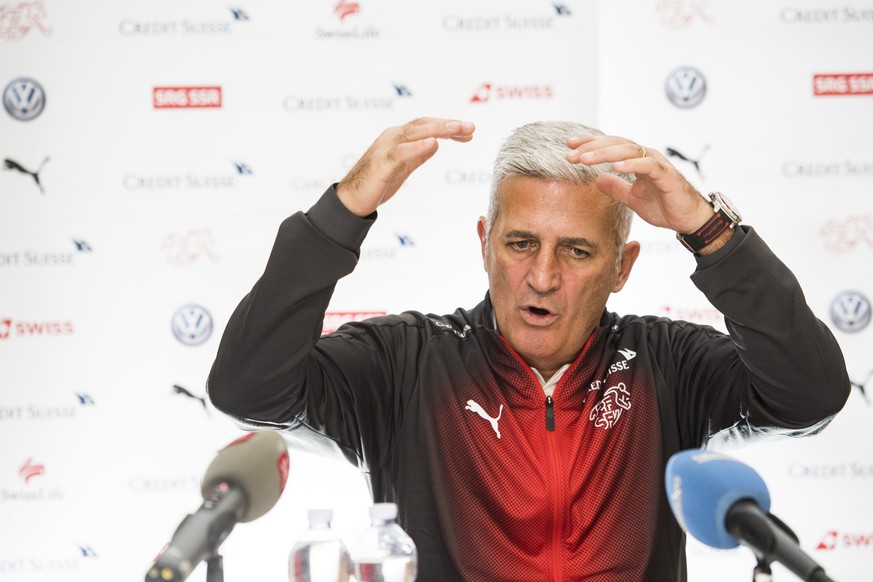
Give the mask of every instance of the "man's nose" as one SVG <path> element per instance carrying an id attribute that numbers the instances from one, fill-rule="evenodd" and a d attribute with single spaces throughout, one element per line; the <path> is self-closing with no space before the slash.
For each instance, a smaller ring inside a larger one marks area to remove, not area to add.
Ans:
<path id="1" fill-rule="evenodd" d="M 532 259 L 528 276 L 528 282 L 532 289 L 540 293 L 546 293 L 554 290 L 558 288 L 560 284 L 560 276 L 559 265 L 554 253 L 547 249 L 541 249 Z"/>

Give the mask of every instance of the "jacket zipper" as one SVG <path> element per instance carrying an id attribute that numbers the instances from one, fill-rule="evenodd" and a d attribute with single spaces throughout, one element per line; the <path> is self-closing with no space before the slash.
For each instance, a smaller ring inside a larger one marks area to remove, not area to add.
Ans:
<path id="1" fill-rule="evenodd" d="M 552 555 L 553 581 L 558 582 L 563 581 L 562 554 L 562 536 L 563 494 L 561 482 L 560 461 L 555 440 L 556 436 L 554 430 L 554 411 L 552 398 L 547 396 L 547 438 L 549 447 L 550 467 L 552 486 L 552 506 L 553 516 L 552 539 Z M 551 416 L 551 425 L 548 423 Z"/>
<path id="2" fill-rule="evenodd" d="M 555 417 L 553 401 L 552 397 L 550 395 L 546 397 L 546 429 L 549 431 L 555 431 Z"/>

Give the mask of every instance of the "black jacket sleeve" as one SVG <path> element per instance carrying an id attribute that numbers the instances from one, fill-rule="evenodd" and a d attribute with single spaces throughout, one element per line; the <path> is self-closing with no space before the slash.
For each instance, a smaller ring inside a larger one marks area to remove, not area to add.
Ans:
<path id="1" fill-rule="evenodd" d="M 699 258 L 692 281 L 724 316 L 729 338 L 709 328 L 689 325 L 674 325 L 669 336 L 678 377 L 676 389 L 677 415 L 683 427 L 683 446 L 699 446 L 717 434 L 724 438 L 744 438 L 770 432 L 793 435 L 809 434 L 821 429 L 844 406 L 850 391 L 850 384 L 841 350 L 832 333 L 812 312 L 793 273 L 777 258 L 751 227 L 741 227 L 728 245 L 713 255 Z"/>
<path id="2" fill-rule="evenodd" d="M 337 281 L 355 268 L 360 245 L 375 217 L 359 218 L 344 209 L 332 186 L 307 214 L 297 212 L 282 223 L 264 273 L 230 316 L 207 382 L 208 395 L 216 408 L 248 425 L 289 429 L 306 426 L 315 430 L 294 431 L 297 445 L 324 453 L 331 438 L 346 458 L 364 469 L 382 461 L 390 448 L 408 396 L 399 387 L 415 384 L 405 375 L 414 374 L 415 367 L 397 359 L 414 360 L 422 340 L 412 317 L 395 316 L 388 326 L 345 326 L 338 332 L 321 337 L 324 316 Z M 391 349 L 404 344 L 405 350 Z"/>

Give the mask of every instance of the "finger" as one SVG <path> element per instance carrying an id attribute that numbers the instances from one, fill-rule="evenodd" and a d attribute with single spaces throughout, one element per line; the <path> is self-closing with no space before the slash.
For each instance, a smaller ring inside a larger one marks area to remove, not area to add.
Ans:
<path id="1" fill-rule="evenodd" d="M 475 129 L 475 125 L 470 122 L 459 120 L 451 120 L 428 118 L 420 118 L 401 127 L 397 140 L 401 142 L 412 142 L 431 137 L 438 138 L 460 139 L 469 141 Z"/>
<path id="2" fill-rule="evenodd" d="M 596 143 L 610 144 L 623 143 L 629 143 L 630 140 L 618 136 L 614 136 L 597 134 L 598 135 L 587 135 L 568 139 L 566 142 L 570 147 L 577 147 L 580 145 Z"/>
<path id="3" fill-rule="evenodd" d="M 628 160 L 636 158 L 644 159 L 652 156 L 647 149 L 633 142 L 624 141 L 616 144 L 600 144 L 595 148 L 580 147 L 568 153 L 567 157 L 568 161 L 582 163 L 587 165 L 591 165 Z"/>
<path id="4" fill-rule="evenodd" d="M 389 160 L 398 164 L 403 164 L 408 171 L 411 172 L 422 164 L 435 154 L 438 149 L 438 141 L 433 136 L 413 142 L 407 142 L 399 144 L 390 150 L 388 157 Z"/>
<path id="5" fill-rule="evenodd" d="M 596 178 L 595 185 L 600 191 L 621 203 L 627 206 L 632 206 L 629 204 L 632 196 L 631 191 L 632 185 L 620 177 L 613 174 L 602 174 Z"/>

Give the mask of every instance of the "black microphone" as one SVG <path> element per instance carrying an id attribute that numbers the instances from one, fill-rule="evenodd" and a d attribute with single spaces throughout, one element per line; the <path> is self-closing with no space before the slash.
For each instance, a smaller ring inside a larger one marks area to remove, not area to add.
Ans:
<path id="1" fill-rule="evenodd" d="M 803 580 L 809 582 L 832 582 L 821 567 L 800 549 L 798 539 L 783 522 L 769 513 L 770 501 L 769 491 L 760 475 L 749 466 L 727 456 L 698 449 L 691 449 L 672 455 L 667 464 L 665 478 L 667 492 L 671 508 L 682 529 L 706 545 L 721 549 L 733 548 L 742 544 L 752 549 L 761 564 L 768 565 L 776 560 Z"/>
<path id="2" fill-rule="evenodd" d="M 196 512 L 185 517 L 176 530 L 171 540 L 158 556 L 146 575 L 145 581 L 178 582 L 186 579 L 200 562 L 215 555 L 219 546 L 226 538 L 238 522 L 249 522 L 265 514 L 275 505 L 284 489 L 289 469 L 289 457 L 286 443 L 278 432 L 265 430 L 250 433 L 232 442 L 220 451 L 207 469 L 201 484 L 201 491 L 204 501 Z"/>

